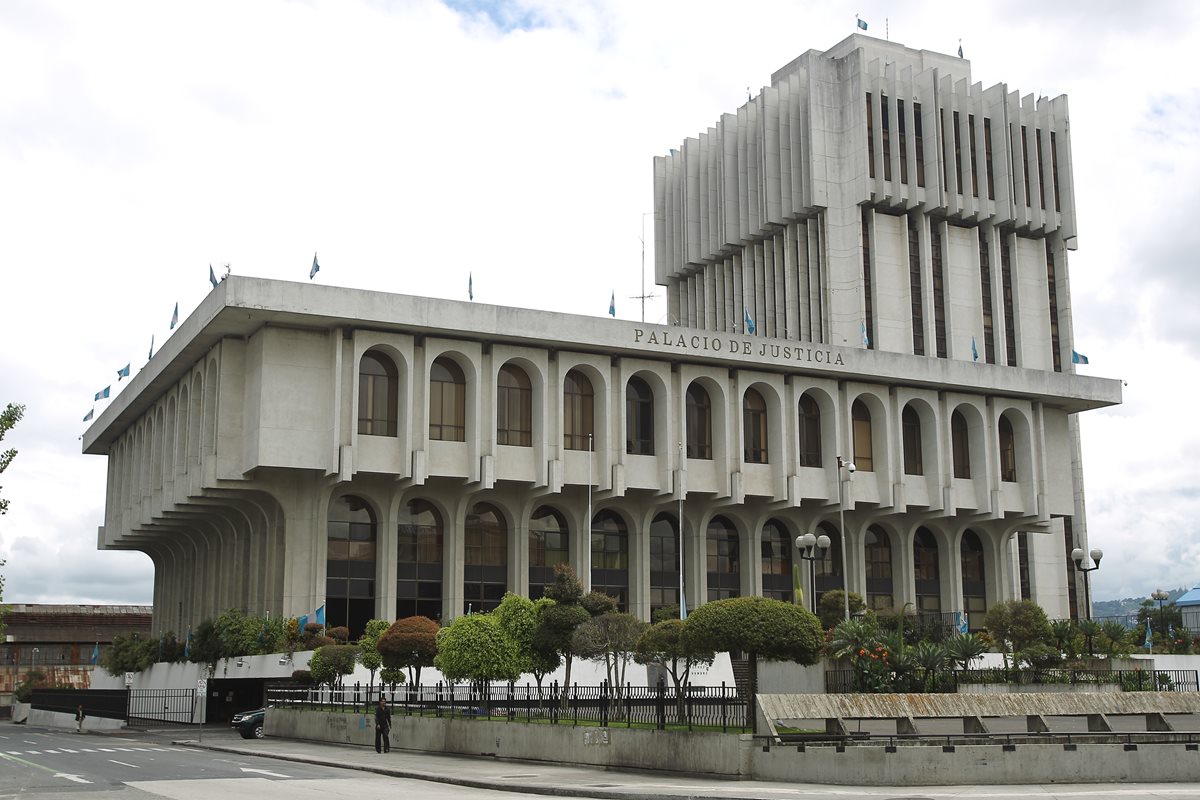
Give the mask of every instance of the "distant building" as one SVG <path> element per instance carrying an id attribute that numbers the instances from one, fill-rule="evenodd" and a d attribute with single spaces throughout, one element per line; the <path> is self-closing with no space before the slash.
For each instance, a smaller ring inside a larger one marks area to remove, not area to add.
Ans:
<path id="1" fill-rule="evenodd" d="M 847 585 L 877 608 L 915 609 L 930 615 L 968 614 L 972 628 L 997 601 L 1029 596 L 1056 618 L 1078 614 L 1077 576 L 1067 554 L 1087 544 L 1076 413 L 1121 402 L 1120 382 L 1075 374 L 1067 254 L 1077 243 L 1067 103 L 971 84 L 969 61 L 854 35 L 827 52 L 810 51 L 780 71 L 760 94 L 654 164 L 656 277 L 669 296 L 669 320 L 650 324 L 235 276 L 220 282 L 84 435 L 84 452 L 108 456 L 108 487 L 100 547 L 146 551 L 155 564 L 155 627 L 182 632 L 230 607 L 292 617 L 325 608 L 331 626 L 419 614 L 446 619 L 495 606 L 506 590 L 538 596 L 560 561 L 642 619 L 680 601 L 681 572 L 688 607 L 728 596 L 760 594 L 791 600 Z M 805 533 L 827 534 L 833 544 L 810 580 L 792 542 Z"/>
<path id="2" fill-rule="evenodd" d="M 1199 585 L 1178 598 L 1174 604 L 1180 609 L 1182 620 L 1182 626 L 1190 632 L 1200 635 L 1200 587 Z"/>

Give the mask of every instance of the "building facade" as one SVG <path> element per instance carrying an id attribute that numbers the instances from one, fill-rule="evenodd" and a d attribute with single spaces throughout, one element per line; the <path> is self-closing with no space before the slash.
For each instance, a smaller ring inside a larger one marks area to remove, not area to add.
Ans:
<path id="1" fill-rule="evenodd" d="M 1074 374 L 1066 253 L 1076 245 L 1066 104 L 972 85 L 966 61 L 854 35 L 826 53 L 809 52 L 779 72 L 756 98 L 654 164 L 657 279 L 669 292 L 669 324 L 657 325 L 233 276 L 217 286 L 84 436 L 84 451 L 109 456 L 108 497 L 99 547 L 143 550 L 155 561 L 155 626 L 180 631 L 229 607 L 296 616 L 325 605 L 328 622 L 358 629 L 371 617 L 453 616 L 494 607 L 506 590 L 538 596 L 557 562 L 570 563 L 585 581 L 643 619 L 685 597 L 688 607 L 721 597 L 760 594 L 791 600 L 847 585 L 874 606 L 939 614 L 966 611 L 973 628 L 995 601 L 1029 596 L 1055 617 L 1076 613 L 1076 580 L 1067 553 L 1087 546 L 1076 413 L 1121 402 L 1119 382 Z M 796 537 L 824 533 L 833 542 L 812 571 L 797 568 Z"/>

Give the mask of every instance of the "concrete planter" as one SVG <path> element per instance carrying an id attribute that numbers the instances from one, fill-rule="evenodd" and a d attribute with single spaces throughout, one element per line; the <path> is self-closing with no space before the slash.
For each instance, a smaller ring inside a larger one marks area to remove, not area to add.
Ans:
<path id="1" fill-rule="evenodd" d="M 1011 684 L 995 683 L 993 684 L 959 684 L 957 694 L 999 694 L 1022 693 L 1121 693 L 1121 686 L 1114 684 Z"/>

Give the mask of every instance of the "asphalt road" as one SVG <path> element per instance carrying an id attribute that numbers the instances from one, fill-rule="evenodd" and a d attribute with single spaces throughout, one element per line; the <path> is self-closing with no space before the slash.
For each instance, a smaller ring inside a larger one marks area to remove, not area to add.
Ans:
<path id="1" fill-rule="evenodd" d="M 121 798 L 175 798 L 179 800 L 317 800 L 393 798 L 406 796 L 417 798 L 468 798 L 476 800 L 538 797 L 534 795 L 462 787 L 380 775 L 322 765 L 294 763 L 249 755 L 218 752 L 171 744 L 167 734 L 81 735 L 62 730 L 3 726 L 0 730 L 0 800 L 15 798 L 102 800 Z"/>

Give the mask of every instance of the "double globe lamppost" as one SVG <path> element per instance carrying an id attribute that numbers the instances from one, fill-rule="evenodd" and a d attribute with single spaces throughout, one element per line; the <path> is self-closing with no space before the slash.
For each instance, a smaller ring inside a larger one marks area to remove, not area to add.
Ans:
<path id="1" fill-rule="evenodd" d="M 1098 548 L 1092 549 L 1087 555 L 1081 548 L 1075 547 L 1071 553 L 1071 558 L 1075 565 L 1076 570 L 1083 573 L 1086 611 L 1086 619 L 1091 620 L 1092 616 L 1089 581 L 1089 573 L 1098 569 L 1104 552 Z M 1084 566 L 1085 560 L 1089 555 L 1093 566 Z"/>
<path id="2" fill-rule="evenodd" d="M 839 518 L 839 535 L 841 539 L 840 553 L 841 557 L 842 588 L 844 601 L 844 618 L 849 621 L 850 615 L 847 563 L 847 550 L 844 517 L 845 495 L 844 482 L 856 472 L 856 466 L 851 462 L 844 461 L 841 456 L 837 456 L 838 472 Z M 817 600 L 815 582 L 815 562 L 824 559 L 831 542 L 829 536 L 823 534 L 818 537 L 811 533 L 806 533 L 795 540 L 802 559 L 809 562 L 810 579 L 813 613 L 817 614 Z M 847 475 L 843 480 L 843 469 Z"/>

